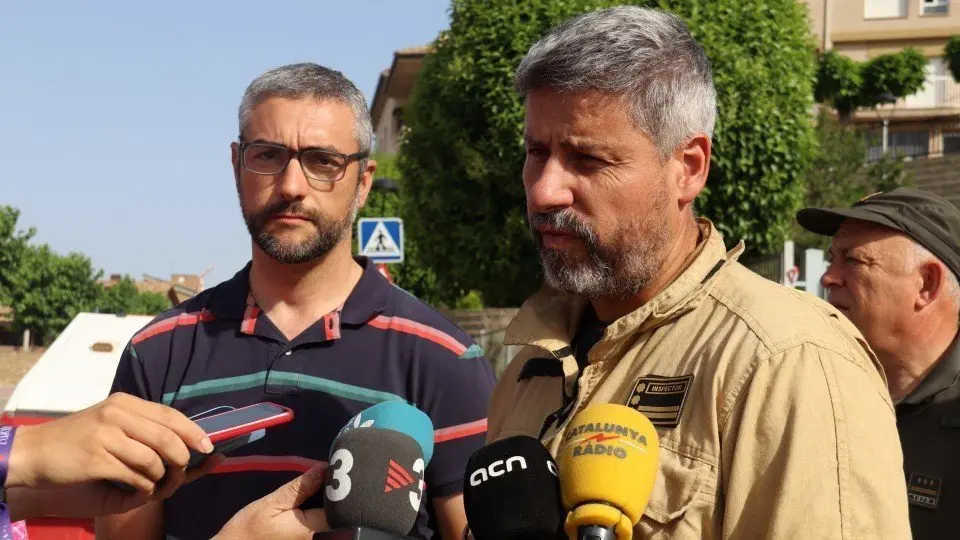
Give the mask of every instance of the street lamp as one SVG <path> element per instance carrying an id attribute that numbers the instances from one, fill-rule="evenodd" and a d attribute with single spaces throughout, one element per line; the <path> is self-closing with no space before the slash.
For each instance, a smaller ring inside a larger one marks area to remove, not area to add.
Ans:
<path id="1" fill-rule="evenodd" d="M 399 184 L 394 179 L 387 177 L 382 177 L 374 180 L 371 187 L 372 191 L 386 193 L 398 193 L 400 189 Z M 385 197 L 381 197 L 381 200 L 379 212 L 382 217 L 384 210 Z"/>
<path id="2" fill-rule="evenodd" d="M 877 105 L 875 109 L 877 116 L 882 122 L 882 155 L 886 155 L 888 151 L 888 131 L 889 121 L 893 114 L 896 106 L 897 97 L 889 92 L 884 92 L 876 97 Z M 889 108 L 882 106 L 890 104 Z"/>

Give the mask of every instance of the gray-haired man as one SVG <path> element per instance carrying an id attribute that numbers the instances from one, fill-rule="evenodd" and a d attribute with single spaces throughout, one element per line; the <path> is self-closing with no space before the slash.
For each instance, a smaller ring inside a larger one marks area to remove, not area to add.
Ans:
<path id="1" fill-rule="evenodd" d="M 240 509 L 315 466 L 325 464 L 334 437 L 350 418 L 372 404 L 387 400 L 404 400 L 428 413 L 436 430 L 434 453 L 424 472 L 411 463 L 400 463 L 412 480 L 389 492 L 400 506 L 419 500 L 420 513 L 410 537 L 458 539 L 466 522 L 461 496 L 463 473 L 469 455 L 483 444 L 488 400 L 494 381 L 488 362 L 471 338 L 437 312 L 386 281 L 369 259 L 351 256 L 351 229 L 357 210 L 366 201 L 376 164 L 368 156 L 373 133 L 364 96 L 341 73 L 311 63 L 271 69 L 248 85 L 239 109 L 239 140 L 231 144 L 233 169 L 242 213 L 251 237 L 252 261 L 233 278 L 168 311 L 134 337 L 123 354 L 113 388 L 168 405 L 190 416 L 269 400 L 294 410 L 292 422 L 267 430 L 264 438 L 232 452 L 213 473 L 181 489 L 169 500 L 98 521 L 98 537 L 155 538 L 164 533 L 177 539 L 210 538 Z M 337 458 L 329 465 L 338 485 L 349 486 L 350 466 Z"/>
<path id="2" fill-rule="evenodd" d="M 660 439 L 659 473 L 651 498 L 635 530 L 643 538 L 909 538 L 901 454 L 891 402 L 878 363 L 853 326 L 828 303 L 761 278 L 735 261 L 744 250 L 742 242 L 729 252 L 713 224 L 693 214 L 694 201 L 707 181 L 715 116 L 715 94 L 708 57 L 680 19 L 658 10 L 619 7 L 580 16 L 564 23 L 533 46 L 517 70 L 516 85 L 526 102 L 525 135 L 527 155 L 523 176 L 529 218 L 548 286 L 527 301 L 508 329 L 507 343 L 525 346 L 500 378 L 489 414 L 489 440 L 522 434 L 539 437 L 555 455 L 568 433 L 576 444 L 595 434 L 568 429 L 576 412 L 594 403 L 621 403 L 642 412 L 657 426 Z"/>

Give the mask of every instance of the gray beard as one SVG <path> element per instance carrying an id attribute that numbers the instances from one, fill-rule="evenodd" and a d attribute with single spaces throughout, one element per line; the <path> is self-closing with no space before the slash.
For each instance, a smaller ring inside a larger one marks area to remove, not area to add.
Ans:
<path id="1" fill-rule="evenodd" d="M 565 211 L 549 214 L 534 214 L 530 219 L 532 232 L 537 245 L 546 283 L 553 288 L 575 295 L 590 298 L 626 298 L 637 294 L 658 276 L 666 256 L 665 249 L 669 242 L 669 225 L 664 219 L 666 214 L 658 208 L 649 218 L 636 220 L 617 230 L 611 242 L 602 244 L 593 230 L 571 212 Z M 570 257 L 566 251 L 544 248 L 541 234 L 534 227 L 544 224 L 575 236 L 584 243 L 587 253 L 586 259 Z"/>

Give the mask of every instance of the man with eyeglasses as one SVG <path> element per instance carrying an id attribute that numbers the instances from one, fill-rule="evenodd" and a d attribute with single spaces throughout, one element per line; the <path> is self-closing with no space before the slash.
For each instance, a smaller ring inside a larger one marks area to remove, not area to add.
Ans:
<path id="1" fill-rule="evenodd" d="M 215 409 L 271 401 L 294 409 L 293 422 L 267 430 L 265 437 L 230 454 L 212 473 L 180 489 L 171 499 L 97 521 L 98 538 L 210 538 L 239 510 L 327 459 L 332 440 L 347 420 L 370 405 L 387 400 L 405 400 L 429 414 L 435 426 L 435 453 L 425 472 L 426 487 L 418 519 L 410 537 L 458 539 L 466 523 L 461 496 L 463 472 L 469 455 L 484 443 L 486 428 L 486 409 L 495 378 L 482 352 L 465 333 L 433 309 L 388 282 L 368 259 L 351 256 L 351 225 L 369 192 L 377 163 L 369 158 L 373 129 L 364 96 L 341 73 L 313 64 L 296 64 L 267 71 L 249 85 L 239 108 L 239 141 L 232 143 L 232 161 L 241 210 L 252 240 L 252 261 L 231 279 L 166 312 L 132 338 L 119 365 L 113 389 L 172 406 L 192 418 Z"/>

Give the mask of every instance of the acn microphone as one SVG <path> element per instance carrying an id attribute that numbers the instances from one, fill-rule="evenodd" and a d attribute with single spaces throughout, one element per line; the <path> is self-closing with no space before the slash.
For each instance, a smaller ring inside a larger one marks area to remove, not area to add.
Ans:
<path id="1" fill-rule="evenodd" d="M 562 538 L 564 511 L 561 505 L 557 465 L 549 453 L 537 439 L 526 436 L 514 436 L 490 443 L 474 452 L 468 461 L 464 479 L 464 505 L 470 529 L 475 540 L 557 540 Z"/>
<path id="2" fill-rule="evenodd" d="M 600 404 L 586 408 L 572 419 L 558 455 L 558 461 L 563 508 L 568 511 L 564 528 L 569 540 L 631 540 L 634 526 L 639 521 L 652 493 L 658 470 L 659 439 L 654 426 L 644 415 L 626 406 L 614 404 Z"/>

